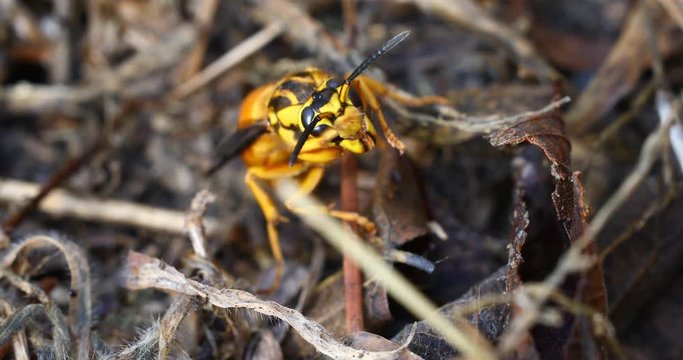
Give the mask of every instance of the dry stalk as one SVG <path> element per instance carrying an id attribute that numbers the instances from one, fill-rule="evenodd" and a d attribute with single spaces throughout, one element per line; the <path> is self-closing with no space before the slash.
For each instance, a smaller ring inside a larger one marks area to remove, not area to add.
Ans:
<path id="1" fill-rule="evenodd" d="M 668 13 L 676 22 L 681 29 L 683 29 L 683 5 L 680 1 L 672 0 L 658 0 L 661 5 L 666 9 Z"/>
<path id="2" fill-rule="evenodd" d="M 202 190 L 196 194 L 192 201 L 190 209 L 187 214 L 185 220 L 185 224 L 186 232 L 191 241 L 192 246 L 196 254 L 201 258 L 207 259 L 207 244 L 205 236 L 205 229 L 203 223 L 203 218 L 207 205 L 215 200 L 215 196 L 207 190 Z"/>
<path id="3" fill-rule="evenodd" d="M 526 121 L 546 116 L 556 111 L 562 106 L 570 102 L 570 97 L 564 97 L 560 99 L 553 101 L 541 109 L 510 115 L 495 114 L 487 116 L 473 116 L 462 113 L 451 107 L 440 105 L 436 108 L 438 112 L 436 116 L 425 114 L 412 112 L 402 105 L 388 98 L 387 103 L 398 113 L 404 117 L 416 122 L 419 126 L 428 126 L 447 129 L 455 129 L 467 133 L 466 137 L 468 138 L 478 134 L 489 134 L 498 130 L 511 127 Z"/>
<path id="4" fill-rule="evenodd" d="M 61 217 L 74 217 L 82 220 L 118 224 L 165 233 L 180 234 L 185 234 L 185 216 L 183 212 L 153 207 L 137 203 L 108 199 L 102 199 L 77 195 L 62 189 L 54 189 L 40 204 L 38 209 L 50 215 Z M 0 202 L 17 204 L 35 196 L 40 191 L 40 185 L 33 183 L 7 179 L 0 179 Z M 222 229 L 221 223 L 216 219 L 205 217 L 204 222 L 208 234 L 212 234 Z"/>
<path id="5" fill-rule="evenodd" d="M 163 360 L 167 358 L 170 353 L 172 345 L 177 333 L 180 323 L 195 305 L 193 300 L 190 296 L 180 295 L 174 298 L 168 310 L 164 314 L 160 322 L 159 333 L 159 349 L 158 358 Z"/>

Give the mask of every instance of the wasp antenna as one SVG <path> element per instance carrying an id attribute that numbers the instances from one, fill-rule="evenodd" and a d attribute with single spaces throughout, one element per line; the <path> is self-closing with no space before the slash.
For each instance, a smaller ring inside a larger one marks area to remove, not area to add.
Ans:
<path id="1" fill-rule="evenodd" d="M 289 167 L 293 166 L 296 161 L 299 154 L 304 144 L 311 133 L 321 119 L 320 115 L 317 115 L 305 129 L 301 136 L 300 136 L 290 157 L 289 162 Z"/>
<path id="2" fill-rule="evenodd" d="M 374 62 L 384 54 L 389 51 L 401 42 L 410 35 L 410 31 L 407 30 L 400 33 L 389 40 L 379 49 L 373 52 L 373 54 L 364 60 L 349 76 L 344 82 L 348 84 L 358 76 Z"/>

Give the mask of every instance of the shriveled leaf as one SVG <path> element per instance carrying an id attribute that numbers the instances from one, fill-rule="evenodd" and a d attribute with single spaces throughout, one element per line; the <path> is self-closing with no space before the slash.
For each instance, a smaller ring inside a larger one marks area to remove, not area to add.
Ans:
<path id="1" fill-rule="evenodd" d="M 518 144 L 525 142 L 538 146 L 551 162 L 551 173 L 556 181 L 555 190 L 552 194 L 552 198 L 558 218 L 563 221 L 573 219 L 574 198 L 571 181 L 570 158 L 571 145 L 564 133 L 564 124 L 561 118 L 557 116 L 548 116 L 537 119 L 526 121 L 510 128 L 498 131 L 492 134 L 489 139 L 492 145 L 497 146 Z"/>
<path id="2" fill-rule="evenodd" d="M 376 177 L 377 181 L 373 197 L 373 211 L 375 224 L 377 225 L 380 236 L 388 242 L 387 246 L 399 246 L 404 244 L 428 233 L 429 229 L 427 225 L 429 220 L 427 216 L 427 209 L 421 188 L 409 158 L 400 156 L 397 152 L 387 149 L 381 152 L 380 164 Z"/>

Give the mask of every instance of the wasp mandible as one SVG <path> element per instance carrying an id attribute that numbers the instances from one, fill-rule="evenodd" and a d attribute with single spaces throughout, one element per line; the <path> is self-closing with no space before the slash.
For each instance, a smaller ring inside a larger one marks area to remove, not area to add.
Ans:
<path id="1" fill-rule="evenodd" d="M 274 181 L 285 178 L 297 178 L 300 191 L 283 204 L 293 213 L 309 211 L 314 209 L 300 209 L 291 205 L 294 198 L 313 192 L 321 180 L 326 164 L 340 158 L 344 150 L 357 154 L 363 154 L 374 148 L 378 136 L 372 120 L 377 122 L 389 144 L 403 154 L 405 147 L 388 125 L 381 109 L 378 97 L 389 97 L 409 106 L 416 106 L 444 102 L 443 98 L 435 96 L 416 98 L 405 96 L 368 77 L 360 75 L 375 61 L 402 41 L 409 35 L 409 31 L 404 31 L 391 39 L 366 59 L 344 79 L 317 68 L 309 68 L 257 88 L 250 92 L 244 100 L 239 115 L 238 130 L 221 153 L 221 158 L 208 172 L 212 172 L 234 155 L 240 152 L 247 169 L 244 181 L 252 193 L 265 216 L 268 239 L 276 263 L 275 284 L 279 284 L 284 263 L 276 226 L 282 219 L 275 204 L 266 190 Z M 374 236 L 376 229 L 372 221 L 357 213 L 324 208 L 314 210 L 325 212 L 331 216 L 358 224 L 367 233 Z"/>

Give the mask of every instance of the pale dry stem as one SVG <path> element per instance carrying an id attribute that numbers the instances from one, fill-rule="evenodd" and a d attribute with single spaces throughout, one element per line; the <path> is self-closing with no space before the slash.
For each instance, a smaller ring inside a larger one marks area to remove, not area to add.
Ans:
<path id="1" fill-rule="evenodd" d="M 184 234 L 186 230 L 185 223 L 185 213 L 177 211 L 153 207 L 137 203 L 110 199 L 103 199 L 77 195 L 69 191 L 61 189 L 55 189 L 41 202 L 38 208 L 41 211 L 56 217 L 73 217 L 83 220 L 113 224 L 118 224 L 165 233 L 178 234 Z M 18 204 L 35 196 L 40 190 L 40 185 L 35 183 L 0 178 L 0 202 Z M 209 236 L 223 228 L 219 220 L 212 218 L 203 218 Z"/>

